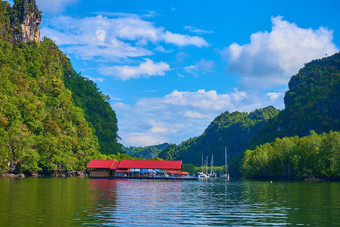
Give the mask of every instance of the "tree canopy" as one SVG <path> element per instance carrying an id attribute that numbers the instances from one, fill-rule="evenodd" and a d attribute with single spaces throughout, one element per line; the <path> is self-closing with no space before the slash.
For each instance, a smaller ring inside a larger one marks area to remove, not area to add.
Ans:
<path id="1" fill-rule="evenodd" d="M 290 178 L 321 177 L 340 177 L 340 132 L 331 131 L 328 133 L 317 134 L 313 130 L 309 136 L 301 137 L 296 136 L 292 137 L 277 138 L 271 143 L 267 143 L 258 146 L 253 150 L 247 150 L 244 156 L 241 168 L 242 173 L 247 177 L 267 177 Z"/>

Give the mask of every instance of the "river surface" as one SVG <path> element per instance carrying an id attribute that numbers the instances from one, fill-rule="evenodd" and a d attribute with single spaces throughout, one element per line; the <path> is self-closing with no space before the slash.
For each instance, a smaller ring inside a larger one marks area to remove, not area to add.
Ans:
<path id="1" fill-rule="evenodd" d="M 300 182 L 277 182 L 242 180 L 232 180 L 228 182 L 221 180 L 192 182 L 188 181 L 180 182 L 172 182 L 141 180 L 99 180 L 83 178 L 32 178 L 16 179 L 0 178 L 0 226 L 77 226 L 81 225 L 96 226 L 172 226 L 180 225 L 189 226 L 279 226 L 291 225 L 312 226 L 340 226 L 340 182 L 318 182 L 314 183 Z"/>

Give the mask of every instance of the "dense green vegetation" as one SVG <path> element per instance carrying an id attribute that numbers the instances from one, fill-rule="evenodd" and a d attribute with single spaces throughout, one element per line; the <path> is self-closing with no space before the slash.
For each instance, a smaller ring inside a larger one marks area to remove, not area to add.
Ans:
<path id="1" fill-rule="evenodd" d="M 94 82 L 83 77 L 79 74 L 75 73 L 68 61 L 66 61 L 64 74 L 64 78 L 65 86 L 72 91 L 72 96 L 74 100 L 76 106 L 81 107 L 84 111 L 86 120 L 90 123 L 94 130 L 95 135 L 98 137 L 98 141 L 100 146 L 100 152 L 103 154 L 116 154 L 119 152 L 121 152 L 122 146 L 118 141 L 119 138 L 118 133 L 118 124 L 115 112 L 111 107 L 109 103 L 109 97 L 105 95 L 99 90 Z"/>
<path id="2" fill-rule="evenodd" d="M 287 136 L 307 136 L 311 129 L 318 133 L 340 130 L 340 52 L 332 56 L 318 60 L 315 60 L 305 65 L 297 74 L 293 76 L 289 82 L 289 89 L 284 97 L 285 109 L 275 118 L 271 120 L 260 130 L 254 138 L 253 144 L 258 145 L 268 142 L 272 142 L 277 137 L 281 138 Z"/>
<path id="3" fill-rule="evenodd" d="M 274 139 L 274 142 L 257 146 L 255 150 L 247 150 L 244 155 L 242 167 L 242 173 L 248 177 L 277 177 L 292 178 L 317 177 L 340 177 L 340 132 L 333 132 L 318 134 L 313 131 L 312 130 L 311 135 L 304 137 L 287 137 Z"/>
<path id="4" fill-rule="evenodd" d="M 47 173 L 57 171 L 84 170 L 88 162 L 92 159 L 106 159 L 110 158 L 123 159 L 129 159 L 128 155 L 122 154 L 117 134 L 118 130 L 116 117 L 108 102 L 108 98 L 100 92 L 94 83 L 78 75 L 73 69 L 69 60 L 50 39 L 46 38 L 38 45 L 35 41 L 16 43 L 13 38 L 12 22 L 18 22 L 23 15 L 19 10 L 35 8 L 35 1 L 26 2 L 24 6 L 22 1 L 16 1 L 12 9 L 7 2 L 0 1 L 0 98 L 0 172 L 22 172 L 26 173 L 39 172 Z M 112 155 L 108 156 L 102 155 L 99 151 Z"/>
<path id="5" fill-rule="evenodd" d="M 61 59 L 65 57 L 51 40 L 45 39 L 39 46 L 35 42 L 21 43 L 17 47 L 8 42 L 0 40 L 0 135 L 0 167 L 1 171 L 30 172 L 42 171 L 47 172 L 59 170 L 75 170 L 84 169 L 90 158 L 99 155 L 97 138 L 93 134 L 84 117 L 84 113 L 81 108 L 74 106 L 71 92 L 65 88 L 62 78 L 64 69 Z"/>
<path id="6" fill-rule="evenodd" d="M 237 157 L 240 153 L 248 148 L 250 140 L 260 127 L 264 125 L 267 120 L 277 115 L 279 111 L 271 106 L 249 113 L 234 112 L 232 113 L 226 112 L 216 117 L 201 136 L 193 138 L 183 142 L 179 145 L 169 145 L 164 151 L 160 153 L 159 157 L 168 160 L 183 160 L 184 163 L 191 163 L 197 166 L 202 165 L 202 154 L 206 158 L 207 155 L 210 159 L 212 154 L 214 157 L 214 165 L 224 165 L 224 150 L 227 146 L 229 159 L 230 160 Z M 234 161 L 234 164 L 230 163 L 232 168 L 229 170 L 233 171 L 234 175 L 238 174 L 238 162 Z"/>
<path id="7" fill-rule="evenodd" d="M 290 79 L 289 88 L 284 98 L 285 104 L 285 109 L 278 114 L 278 116 L 268 121 L 266 125 L 258 131 L 256 136 L 253 139 L 251 149 L 258 145 L 254 151 L 248 150 L 245 154 L 242 166 L 242 172 L 247 176 L 257 177 L 266 176 L 295 178 L 299 178 L 311 176 L 324 177 L 339 177 L 339 132 L 331 132 L 340 130 L 340 52 L 335 55 L 308 63 L 294 76 Z M 331 133 L 317 135 L 324 132 L 330 132 Z M 311 130 L 314 132 L 307 137 Z M 275 141 L 270 144 L 264 142 L 271 142 Z M 307 136 L 300 138 L 298 136 Z"/>
<path id="8" fill-rule="evenodd" d="M 9 41 L 13 40 L 13 33 L 12 29 L 10 25 L 10 19 L 12 15 L 12 9 L 9 3 L 8 2 L 0 1 L 0 36 L 2 40 Z"/>
<path id="9" fill-rule="evenodd" d="M 148 159 L 157 157 L 160 152 L 161 152 L 169 146 L 168 142 L 163 144 L 158 145 L 143 147 L 133 147 L 135 146 L 127 147 L 123 147 L 123 152 L 133 157 L 140 158 Z"/>

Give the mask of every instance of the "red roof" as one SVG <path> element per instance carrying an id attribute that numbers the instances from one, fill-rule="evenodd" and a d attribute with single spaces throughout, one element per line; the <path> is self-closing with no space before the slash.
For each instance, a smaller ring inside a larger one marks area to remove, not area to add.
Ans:
<path id="1" fill-rule="evenodd" d="M 125 173 L 130 173 L 131 172 L 130 169 L 126 169 L 128 170 L 116 170 L 116 172 L 117 172 L 120 173 L 118 172 Z"/>
<path id="2" fill-rule="evenodd" d="M 121 160 L 118 166 L 119 169 L 128 169 L 132 168 L 143 169 L 176 169 L 180 170 L 181 169 L 182 161 L 177 161 L 149 160 Z"/>
<path id="3" fill-rule="evenodd" d="M 188 172 L 176 171 L 165 171 L 168 173 L 175 175 L 188 175 L 189 173 Z"/>
<path id="4" fill-rule="evenodd" d="M 119 163 L 114 160 L 91 160 L 89 164 L 88 163 L 87 168 L 91 168 L 108 169 L 113 169 L 115 165 L 116 167 L 118 164 Z"/>
<path id="5" fill-rule="evenodd" d="M 111 169 L 117 169 L 119 162 L 115 161 L 116 162 L 112 165 Z"/>

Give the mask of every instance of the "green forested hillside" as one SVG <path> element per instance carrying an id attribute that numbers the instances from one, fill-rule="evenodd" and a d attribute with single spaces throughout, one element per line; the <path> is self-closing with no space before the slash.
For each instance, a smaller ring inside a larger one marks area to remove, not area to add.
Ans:
<path id="1" fill-rule="evenodd" d="M 15 19 L 19 15 L 36 19 L 35 25 L 39 24 L 41 12 L 37 8 L 34 1 L 15 0 L 13 8 L 6 2 L 0 0 L 0 113 L 0 172 L 14 172 L 21 173 L 65 171 L 74 170 L 83 170 L 90 160 L 96 158 L 108 159 L 99 152 L 115 154 L 117 158 L 123 157 L 128 159 L 121 153 L 121 147 L 118 141 L 118 130 L 116 117 L 108 102 L 107 97 L 101 93 L 93 82 L 87 80 L 74 72 L 69 60 L 50 39 L 46 38 L 38 44 L 36 40 L 39 28 L 35 27 L 28 37 L 34 41 L 22 42 L 22 35 L 18 25 L 24 21 Z"/>
<path id="2" fill-rule="evenodd" d="M 90 123 L 94 130 L 95 135 L 98 137 L 98 141 L 100 146 L 100 152 L 103 154 L 116 154 L 119 152 L 121 152 L 122 146 L 118 141 L 119 138 L 118 133 L 118 124 L 115 112 L 111 107 L 109 103 L 109 97 L 104 94 L 99 90 L 94 82 L 83 77 L 75 72 L 67 60 L 67 68 L 65 68 L 64 77 L 65 86 L 72 91 L 72 96 L 74 100 L 76 106 L 81 107 L 84 111 L 86 120 Z"/>
<path id="3" fill-rule="evenodd" d="M 269 121 L 257 134 L 254 138 L 253 144 L 261 144 L 273 141 L 276 137 L 293 136 L 307 136 L 312 129 L 318 133 L 340 130 L 340 52 L 332 56 L 318 60 L 315 60 L 305 65 L 297 74 L 293 76 L 289 82 L 289 89 L 286 93 L 284 98 L 285 108 L 277 117 Z"/>
<path id="4" fill-rule="evenodd" d="M 140 158 L 148 159 L 157 157 L 159 154 L 161 152 L 169 146 L 168 142 L 163 144 L 158 145 L 143 147 L 132 147 L 134 146 L 128 147 L 123 147 L 123 152 L 133 157 Z"/>
<path id="5" fill-rule="evenodd" d="M 22 43 L 17 47 L 8 42 L 0 40 L 0 135 L 0 149 L 1 171 L 7 170 L 21 172 L 43 171 L 48 172 L 59 170 L 84 169 L 91 156 L 99 155 L 97 138 L 93 134 L 84 116 L 84 111 L 80 108 L 75 106 L 70 91 L 65 88 L 63 81 L 63 65 L 61 59 L 61 53 L 55 44 L 50 39 L 45 39 L 39 46 L 36 42 Z"/>
<path id="6" fill-rule="evenodd" d="M 258 145 L 255 150 L 248 150 L 245 154 L 242 166 L 242 171 L 245 176 L 258 177 L 278 177 L 299 178 L 311 176 L 324 177 L 340 177 L 340 133 L 335 131 L 340 131 L 340 52 L 335 55 L 308 63 L 296 75 L 292 77 L 289 83 L 289 90 L 287 91 L 284 99 L 285 103 L 285 109 L 279 113 L 279 115 L 268 122 L 263 128 L 259 130 L 252 142 L 253 146 Z M 297 136 L 305 136 L 310 136 L 300 138 Z M 319 135 L 316 133 L 324 133 Z"/>
<path id="7" fill-rule="evenodd" d="M 228 150 L 229 161 L 237 157 L 240 153 L 248 148 L 250 139 L 252 138 L 259 128 L 263 126 L 267 120 L 277 115 L 279 111 L 271 106 L 248 113 L 234 112 L 232 113 L 226 112 L 216 117 L 201 136 L 193 138 L 183 142 L 179 145 L 171 145 L 166 149 L 160 153 L 159 157 L 165 159 L 178 159 L 183 160 L 184 163 L 191 163 L 195 165 L 201 165 L 203 154 L 204 160 L 207 155 L 210 160 L 212 153 L 214 156 L 214 165 L 224 165 L 224 150 L 226 146 Z M 234 165 L 234 168 L 230 169 L 235 173 L 238 172 L 238 165 Z"/>
<path id="8" fill-rule="evenodd" d="M 8 2 L 0 1 L 0 36 L 2 40 L 9 41 L 13 40 L 13 31 L 10 25 L 10 21 L 12 14 L 12 9 L 9 3 Z"/>
<path id="9" fill-rule="evenodd" d="M 244 156 L 241 170 L 244 176 L 249 177 L 275 177 L 294 178 L 317 177 L 340 177 L 340 132 L 336 132 L 330 131 L 329 133 L 317 134 L 313 130 L 309 136 L 299 138 L 298 136 L 292 137 L 277 138 L 274 142 L 261 145 L 254 150 L 247 150 Z"/>

